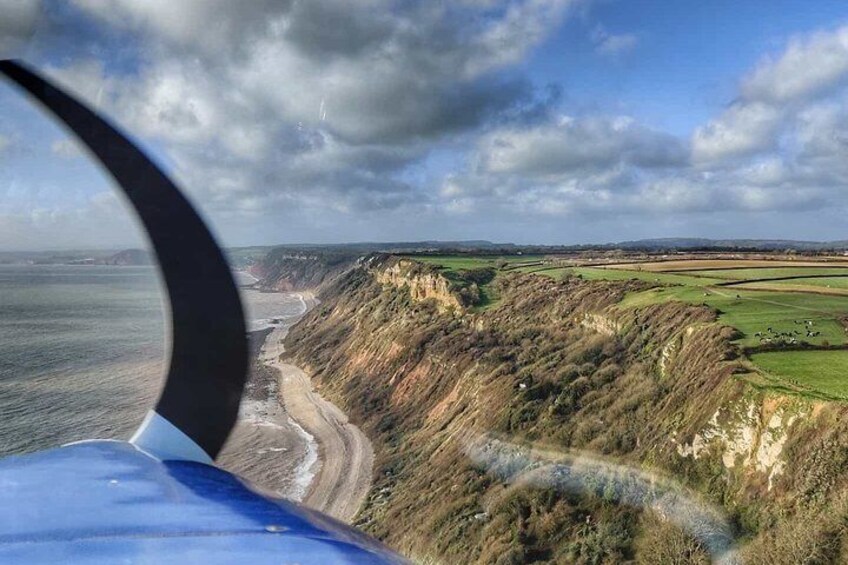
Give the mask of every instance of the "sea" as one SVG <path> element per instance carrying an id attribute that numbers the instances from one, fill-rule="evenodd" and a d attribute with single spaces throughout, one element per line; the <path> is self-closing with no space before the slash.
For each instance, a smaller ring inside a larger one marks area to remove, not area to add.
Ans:
<path id="1" fill-rule="evenodd" d="M 0 265 L 0 457 L 22 454 L 85 439 L 128 439 L 158 398 L 166 370 L 167 338 L 164 297 L 155 267 Z M 313 439 L 285 414 L 272 389 L 265 398 L 245 399 L 238 425 L 218 462 L 273 493 L 295 499 L 303 498 L 318 453 Z M 275 339 L 282 339 L 288 327 L 297 321 L 308 308 L 301 295 L 294 293 L 268 293 L 242 288 L 242 296 L 249 328 L 256 331 L 274 329 Z"/>

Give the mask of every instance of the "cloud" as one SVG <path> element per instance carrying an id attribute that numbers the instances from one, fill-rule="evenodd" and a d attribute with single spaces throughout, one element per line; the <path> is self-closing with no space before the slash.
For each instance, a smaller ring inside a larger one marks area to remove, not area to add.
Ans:
<path id="1" fill-rule="evenodd" d="M 521 122 L 541 119 L 557 98 L 538 92 L 513 68 L 558 25 L 571 3 L 565 0 L 519 0 L 492 5 L 415 3 L 374 0 L 354 4 L 333 0 L 234 3 L 229 1 L 137 2 L 126 0 L 75 0 L 74 5 L 97 21 L 126 33 L 141 55 L 130 73 L 107 69 L 102 61 L 82 60 L 49 69 L 50 74 L 119 121 L 128 130 L 165 149 L 178 178 L 215 218 L 249 217 L 323 208 L 353 217 L 374 210 L 398 210 L 409 206 L 428 207 L 434 198 L 409 171 L 422 166 L 433 149 L 509 121 Z"/>
<path id="2" fill-rule="evenodd" d="M 565 175 L 583 171 L 594 171 L 611 168 L 619 164 L 629 164 L 648 168 L 683 165 L 686 161 L 688 152 L 681 141 L 670 135 L 647 128 L 628 117 L 599 117 L 581 118 L 561 117 L 558 122 L 537 127 L 500 130 L 483 138 L 481 151 L 478 158 L 481 167 L 488 172 L 499 173 L 518 173 L 534 177 Z"/>
<path id="3" fill-rule="evenodd" d="M 527 0 L 510 3 L 498 17 L 484 17 L 487 11 L 465 7 L 458 8 L 377 0 L 354 4 L 329 0 L 310 2 L 257 2 L 243 6 L 228 2 L 134 2 L 127 0 L 75 0 L 79 6 L 110 24 L 137 30 L 164 50 L 141 74 L 143 89 L 158 88 L 149 104 L 158 117 L 184 126 L 202 125 L 205 98 L 262 110 L 265 117 L 325 129 L 354 143 L 394 142 L 425 138 L 477 126 L 493 114 L 506 109 L 527 93 L 521 84 L 492 77 L 491 72 L 515 64 L 555 26 L 567 3 L 563 0 Z M 185 50 L 200 54 L 193 67 L 186 62 Z"/>
<path id="4" fill-rule="evenodd" d="M 749 156 L 776 149 L 781 141 L 781 136 L 791 135 L 800 114 L 811 105 L 844 92 L 848 77 L 848 26 L 834 30 L 793 38 L 779 56 L 766 57 L 741 80 L 738 98 L 718 118 L 695 130 L 692 141 L 693 160 L 703 163 L 715 163 L 723 160 Z"/>
<path id="5" fill-rule="evenodd" d="M 40 0 L 0 0 L 0 42 L 0 58 L 9 58 L 19 56 L 21 50 L 25 45 L 26 41 L 31 37 L 35 30 L 42 8 Z"/>
<path id="6" fill-rule="evenodd" d="M 81 154 L 80 146 L 74 141 L 69 138 L 63 138 L 53 142 L 50 147 L 53 154 L 60 157 L 68 159 L 79 157 Z"/>
<path id="7" fill-rule="evenodd" d="M 141 229 L 136 219 L 123 205 L 113 192 L 95 193 L 79 206 L 69 207 L 54 205 L 36 205 L 27 210 L 9 209 L 5 206 L 0 206 L 0 249 L 6 250 L 25 249 L 94 249 L 142 246 L 144 239 Z"/>
<path id="8" fill-rule="evenodd" d="M 783 125 L 784 113 L 781 109 L 762 102 L 737 103 L 727 109 L 720 117 L 695 130 L 692 141 L 693 159 L 697 162 L 713 162 L 724 159 L 751 155 L 774 147 L 777 143 L 777 135 Z"/>
<path id="9" fill-rule="evenodd" d="M 531 82 L 523 65 L 580 0 L 469 0 L 447 3 L 371 0 L 255 1 L 73 0 L 79 25 L 63 27 L 63 42 L 76 30 L 85 30 L 84 46 L 65 57 L 48 57 L 47 72 L 140 138 L 200 204 L 228 241 L 414 237 L 482 237 L 534 239 L 546 229 L 553 241 L 574 233 L 631 225 L 655 226 L 676 220 L 723 216 L 846 207 L 848 104 L 842 59 L 843 29 L 797 37 L 742 77 L 732 102 L 687 136 L 673 135 L 618 110 L 580 113 L 556 84 L 544 90 Z M 599 56 L 618 57 L 638 47 L 639 34 L 614 34 L 598 25 L 590 37 Z M 48 205 L 39 207 L 41 233 L 70 233 L 59 218 L 100 217 L 75 201 L 75 216 Z M 62 139 L 50 147 L 56 156 L 71 156 L 72 144 Z"/>
<path id="10" fill-rule="evenodd" d="M 844 85 L 848 74 L 848 27 L 842 27 L 834 31 L 813 33 L 811 36 L 794 38 L 779 57 L 766 57 L 751 74 L 743 79 L 741 87 L 741 94 L 744 100 L 768 102 L 779 104 L 806 100 L 826 93 L 835 87 Z"/>
<path id="11" fill-rule="evenodd" d="M 612 57 L 616 57 L 632 51 L 638 46 L 639 38 L 636 34 L 631 33 L 619 34 L 611 34 L 601 25 L 597 25 L 589 36 L 595 46 L 595 52 L 603 56 Z"/>
<path id="12" fill-rule="evenodd" d="M 10 147 L 11 143 L 11 140 L 6 136 L 2 134 L 0 134 L 0 154 L 1 154 Z"/>

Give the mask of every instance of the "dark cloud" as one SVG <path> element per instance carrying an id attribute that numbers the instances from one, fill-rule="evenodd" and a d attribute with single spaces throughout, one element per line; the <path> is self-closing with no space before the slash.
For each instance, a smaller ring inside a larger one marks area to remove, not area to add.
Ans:
<path id="1" fill-rule="evenodd" d="M 570 104 L 557 84 L 541 88 L 530 82 L 522 65 L 574 4 L 566 0 L 467 0 L 453 3 L 376 0 L 352 3 L 339 0 L 233 2 L 229 0 L 74 0 L 71 5 L 55 2 L 47 36 L 49 72 L 163 154 L 176 175 L 227 234 L 248 234 L 252 226 L 264 233 L 288 234 L 295 229 L 318 236 L 334 229 L 338 239 L 370 237 L 384 229 L 412 237 L 515 237 L 524 233 L 572 233 L 562 226 L 600 226 L 602 218 L 624 218 L 656 225 L 675 215 L 698 216 L 846 206 L 846 78 L 848 74 L 848 33 L 841 29 L 792 41 L 783 54 L 765 60 L 741 80 L 736 101 L 686 139 L 659 130 L 632 117 L 603 114 L 566 116 Z M 593 38 L 600 53 L 622 53 L 636 45 L 636 35 L 597 28 Z M 54 144 L 56 155 L 69 148 Z"/>

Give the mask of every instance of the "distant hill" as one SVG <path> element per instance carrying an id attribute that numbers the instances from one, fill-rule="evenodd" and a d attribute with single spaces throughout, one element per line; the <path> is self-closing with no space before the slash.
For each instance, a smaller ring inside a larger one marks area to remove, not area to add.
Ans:
<path id="1" fill-rule="evenodd" d="M 121 266 L 141 266 L 154 264 L 152 258 L 148 251 L 139 249 L 130 249 L 118 252 L 103 260 L 101 264 Z"/>
<path id="2" fill-rule="evenodd" d="M 788 249 L 803 251 L 843 250 L 848 249 L 848 241 L 844 240 L 824 242 L 812 241 L 757 239 L 719 239 L 697 238 L 655 238 L 607 244 L 603 246 L 624 249 L 643 249 L 647 250 L 680 249 L 690 250 L 707 249 L 758 250 L 784 250 Z"/>

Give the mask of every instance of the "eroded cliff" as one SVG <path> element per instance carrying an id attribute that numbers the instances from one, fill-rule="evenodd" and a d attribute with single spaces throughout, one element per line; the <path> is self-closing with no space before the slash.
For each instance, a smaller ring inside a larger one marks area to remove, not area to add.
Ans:
<path id="1" fill-rule="evenodd" d="M 357 524 L 420 561 L 514 563 L 531 561 L 603 563 L 636 562 L 706 562 L 711 556 L 766 563 L 827 562 L 843 558 L 847 510 L 848 412 L 843 404 L 817 402 L 760 391 L 734 376 L 739 367 L 732 329 L 716 324 L 716 313 L 707 307 L 673 303 L 628 310 L 618 305 L 626 293 L 647 283 L 549 279 L 512 273 L 497 279 L 498 304 L 482 312 L 453 304 L 449 285 L 428 278 L 413 282 L 420 273 L 397 262 L 360 264 L 324 288 L 322 303 L 288 334 L 287 349 L 312 375 L 321 392 L 343 407 L 375 442 L 375 483 Z M 571 479 L 539 480 L 545 464 L 535 460 L 518 470 L 515 455 L 492 465 L 474 449 L 491 439 L 560 456 L 565 463 L 550 469 Z M 667 501 L 672 494 L 721 515 L 715 523 L 681 520 Z M 597 473 L 578 475 L 575 460 L 599 465 Z M 717 527 L 733 544 L 720 544 L 702 530 Z M 634 475 L 626 481 L 609 479 L 609 469 Z M 634 499 L 634 485 L 648 493 Z"/>

